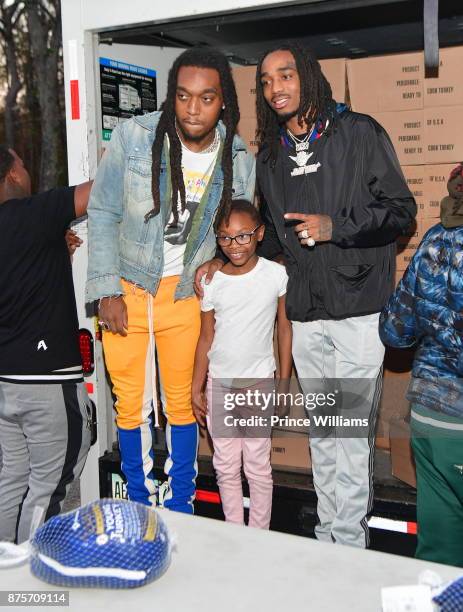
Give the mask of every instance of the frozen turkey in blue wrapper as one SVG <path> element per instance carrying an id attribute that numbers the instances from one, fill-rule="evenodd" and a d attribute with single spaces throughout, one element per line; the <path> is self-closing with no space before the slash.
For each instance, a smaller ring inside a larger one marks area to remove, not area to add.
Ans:
<path id="1" fill-rule="evenodd" d="M 150 507 L 134 502 L 104 498 L 69 513 L 53 517 L 36 531 L 31 544 L 31 571 L 39 578 L 54 585 L 70 587 L 123 588 L 138 587 L 153 581 L 165 572 L 171 561 L 171 544 L 167 527 L 158 513 Z"/>

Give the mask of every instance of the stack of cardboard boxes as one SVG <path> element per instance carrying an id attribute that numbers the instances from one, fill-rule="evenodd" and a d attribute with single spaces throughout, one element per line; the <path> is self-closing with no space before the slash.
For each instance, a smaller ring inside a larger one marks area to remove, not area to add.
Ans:
<path id="1" fill-rule="evenodd" d="M 463 47 L 440 49 L 439 78 L 424 79 L 424 54 L 420 52 L 352 60 L 338 59 L 320 61 L 322 69 L 332 88 L 334 98 L 339 102 L 349 101 L 352 110 L 372 115 L 387 131 L 395 148 L 405 177 L 418 205 L 417 219 L 408 235 L 398 239 L 396 283 L 400 280 L 422 238 L 429 228 L 439 222 L 440 202 L 447 193 L 446 185 L 450 172 L 463 158 L 463 80 L 460 72 L 463 61 Z M 409 431 L 407 422 L 408 406 L 405 396 L 410 376 L 409 367 L 394 367 L 399 357 L 392 359 L 390 353 L 387 358 L 377 434 L 377 447 L 391 451 L 392 474 L 415 487 L 414 469 L 409 443 Z M 251 152 L 257 153 L 256 130 L 256 66 L 233 68 L 241 116 L 238 131 Z M 306 434 L 286 432 L 282 438 L 275 431 L 272 447 L 272 464 L 276 467 L 297 471 L 309 469 L 310 459 Z M 211 440 L 203 439 L 200 444 L 200 454 L 211 455 Z"/>
<path id="2" fill-rule="evenodd" d="M 463 48 L 455 47 L 440 50 L 439 78 L 424 79 L 424 54 L 420 52 L 347 61 L 348 86 L 352 110 L 372 115 L 387 131 L 395 148 L 407 182 L 417 201 L 418 211 L 416 222 L 409 235 L 398 239 L 397 280 L 402 276 L 423 236 L 438 220 L 440 212 L 440 200 L 447 194 L 446 185 L 451 170 L 463 157 L 463 84 L 460 73 Z"/>
<path id="3" fill-rule="evenodd" d="M 450 172 L 463 157 L 463 83 L 460 75 L 463 47 L 440 49 L 439 78 L 426 79 L 424 71 L 424 54 L 420 52 L 347 61 L 348 85 L 351 105 L 353 110 L 371 115 L 386 129 L 396 150 L 404 175 L 417 203 L 418 211 L 416 222 L 410 230 L 409 235 L 398 238 L 396 283 L 400 280 L 423 237 L 429 229 L 439 221 L 441 199 L 447 195 L 447 182 Z M 392 473 L 412 486 L 416 483 L 409 441 L 409 427 L 407 423 L 408 404 L 402 400 L 411 373 L 392 370 L 385 370 L 383 395 L 379 421 L 377 445 L 391 450 Z"/>

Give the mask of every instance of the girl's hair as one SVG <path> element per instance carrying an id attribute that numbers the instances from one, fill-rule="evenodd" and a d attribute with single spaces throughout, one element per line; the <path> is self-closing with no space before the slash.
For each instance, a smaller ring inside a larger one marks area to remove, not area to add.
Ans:
<path id="1" fill-rule="evenodd" d="M 218 212 L 215 220 L 214 227 L 215 233 L 223 222 L 227 227 L 228 225 L 231 214 L 235 212 L 240 213 L 248 214 L 255 223 L 255 224 L 259 226 L 263 224 L 262 218 L 258 209 L 251 203 L 247 200 L 243 199 L 236 199 L 231 202 L 231 206 L 228 212 L 224 210 Z"/>

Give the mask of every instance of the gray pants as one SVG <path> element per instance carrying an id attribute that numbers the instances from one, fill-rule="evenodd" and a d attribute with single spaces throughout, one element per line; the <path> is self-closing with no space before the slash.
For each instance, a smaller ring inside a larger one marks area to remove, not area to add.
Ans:
<path id="1" fill-rule="evenodd" d="M 293 356 L 303 392 L 309 393 L 309 383 L 304 389 L 304 379 L 359 379 L 361 401 L 355 416 L 361 415 L 370 420 L 365 436 L 349 437 L 345 433 L 324 438 L 310 438 L 314 486 L 317 494 L 317 511 L 319 523 L 315 529 L 316 537 L 320 540 L 366 548 L 369 543 L 367 516 L 372 508 L 373 500 L 374 434 L 381 390 L 384 349 L 378 334 L 379 313 L 336 321 L 293 322 Z"/>
<path id="2" fill-rule="evenodd" d="M 44 384 L 14 384 L 0 381 L 0 444 L 3 456 L 3 465 L 0 475 L 0 539 L 20 543 L 29 538 L 32 517 L 35 507 L 43 508 L 42 522 L 61 511 L 62 504 L 70 484 L 82 471 L 90 445 L 90 407 L 84 383 Z"/>

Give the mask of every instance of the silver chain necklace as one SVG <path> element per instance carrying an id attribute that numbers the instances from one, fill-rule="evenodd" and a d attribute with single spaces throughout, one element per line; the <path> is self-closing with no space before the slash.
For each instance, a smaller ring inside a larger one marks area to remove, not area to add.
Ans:
<path id="1" fill-rule="evenodd" d="M 215 151 L 218 147 L 220 142 L 220 136 L 219 131 L 216 127 L 214 138 L 211 144 L 205 149 L 199 152 L 199 153 L 204 154 L 211 153 Z"/>
<path id="2" fill-rule="evenodd" d="M 302 139 L 296 136 L 287 128 L 288 135 L 293 142 L 295 147 L 296 153 L 303 151 L 308 151 L 310 144 L 310 139 L 314 131 L 315 123 L 309 133 L 305 135 Z"/>
<path id="3" fill-rule="evenodd" d="M 214 152 L 218 149 L 220 142 L 220 135 L 219 131 L 216 127 L 215 130 L 214 138 L 210 145 L 209 145 L 203 150 L 197 152 L 197 153 L 202 154 L 206 154 Z M 187 146 L 185 145 L 180 137 L 176 126 L 176 132 L 182 146 L 189 150 Z"/>

